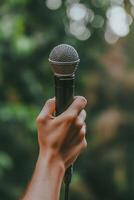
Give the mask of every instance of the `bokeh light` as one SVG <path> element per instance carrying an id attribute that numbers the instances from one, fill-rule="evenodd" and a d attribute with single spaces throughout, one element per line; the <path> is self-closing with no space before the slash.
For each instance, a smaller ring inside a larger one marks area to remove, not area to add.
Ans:
<path id="1" fill-rule="evenodd" d="M 108 24 L 107 23 L 107 27 L 104 35 L 106 42 L 110 43 L 108 44 L 113 44 L 117 42 L 119 38 L 120 37 L 113 33 L 113 32 L 110 28 Z"/>
<path id="2" fill-rule="evenodd" d="M 124 2 L 124 0 L 109 0 L 111 1 L 111 5 L 122 5 Z"/>
<path id="3" fill-rule="evenodd" d="M 118 37 L 123 37 L 127 36 L 130 30 L 130 25 L 132 24 L 133 20 L 132 18 L 126 11 L 123 7 L 118 5 L 119 6 L 113 6 L 108 9 L 106 14 L 107 18 L 107 25 L 105 34 L 105 38 L 108 43 L 114 43 L 120 38 Z M 120 3 L 122 2 L 124 1 L 120 1 Z"/>
<path id="4" fill-rule="evenodd" d="M 0 27 L 0 35 L 5 38 L 5 39 L 10 37 L 11 36 L 13 32 L 14 20 L 12 17 L 13 16 L 8 15 L 6 15 L 1 18 Z"/>
<path id="5" fill-rule="evenodd" d="M 91 36 L 91 32 L 90 31 L 87 27 L 88 22 L 92 22 L 94 18 L 94 13 L 91 9 L 87 8 L 84 4 L 76 2 L 77 3 L 70 3 L 67 7 L 67 15 L 70 21 L 69 22 L 69 33 L 70 33 L 75 36 L 78 40 L 86 40 Z"/>
<path id="6" fill-rule="evenodd" d="M 134 6 L 132 6 L 131 9 L 131 14 L 134 18 Z"/>
<path id="7" fill-rule="evenodd" d="M 134 4 L 134 0 L 130 0 L 130 2 L 133 6 Z"/>
<path id="8" fill-rule="evenodd" d="M 87 28 L 85 28 L 82 34 L 77 36 L 77 40 L 78 39 L 82 41 L 89 39 L 91 35 L 91 31 Z"/>
<path id="9" fill-rule="evenodd" d="M 31 38 L 25 36 L 21 36 L 17 38 L 16 39 L 14 42 L 14 48 L 17 54 L 26 55 L 27 55 L 31 54 L 33 49 L 34 49 L 35 45 L 35 41 Z"/>
<path id="10" fill-rule="evenodd" d="M 54 10 L 59 9 L 60 8 L 62 4 L 62 0 L 46 0 L 46 5 L 49 9 Z"/>
<path id="11" fill-rule="evenodd" d="M 88 13 L 87 12 L 87 7 L 86 9 L 85 5 L 79 3 L 75 3 L 71 5 L 67 10 L 67 14 L 69 18 L 76 21 L 80 21 L 85 19 Z"/>
<path id="12" fill-rule="evenodd" d="M 91 23 L 94 19 L 95 15 L 93 10 L 92 9 L 88 9 L 88 21 Z"/>
<path id="13" fill-rule="evenodd" d="M 69 32 L 77 38 L 77 39 L 82 40 L 87 40 L 91 35 L 90 31 L 89 30 L 83 23 L 79 22 L 71 21 L 70 24 L 69 28 Z"/>

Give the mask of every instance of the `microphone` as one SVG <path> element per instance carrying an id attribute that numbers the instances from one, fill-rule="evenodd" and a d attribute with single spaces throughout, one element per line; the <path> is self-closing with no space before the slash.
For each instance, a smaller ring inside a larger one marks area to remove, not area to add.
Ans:
<path id="1" fill-rule="evenodd" d="M 68 106 L 72 103 L 74 96 L 74 92 L 75 82 L 74 84 L 75 78 L 75 73 L 80 60 L 77 51 L 71 46 L 66 44 L 63 44 L 56 46 L 51 52 L 49 56 L 49 61 L 51 65 L 52 69 L 54 73 L 55 81 L 55 86 L 56 106 L 56 115 L 58 115 L 65 111 Z"/>
<path id="2" fill-rule="evenodd" d="M 57 116 L 66 110 L 71 103 L 73 102 L 75 89 L 75 73 L 77 69 L 78 65 L 80 61 L 79 56 L 77 52 L 72 46 L 66 44 L 63 44 L 56 46 L 51 52 L 49 56 L 49 61 L 51 65 L 53 73 L 54 73 L 55 85 L 56 108 L 56 116 Z M 69 184 L 70 184 L 73 171 L 73 166 L 70 166 L 66 171 L 65 173 L 64 180 L 65 185 L 69 188 Z M 68 191 L 66 191 L 66 197 L 64 198 L 68 199 Z"/>

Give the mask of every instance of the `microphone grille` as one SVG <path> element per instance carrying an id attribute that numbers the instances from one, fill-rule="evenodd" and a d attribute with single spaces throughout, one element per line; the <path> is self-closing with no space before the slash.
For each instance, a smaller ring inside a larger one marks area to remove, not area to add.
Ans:
<path id="1" fill-rule="evenodd" d="M 49 59 L 52 61 L 62 63 L 69 63 L 73 62 L 72 63 L 77 61 L 79 60 L 79 56 L 77 52 L 72 46 L 65 44 L 61 44 L 57 46 L 51 51 L 51 52 L 49 56 Z"/>

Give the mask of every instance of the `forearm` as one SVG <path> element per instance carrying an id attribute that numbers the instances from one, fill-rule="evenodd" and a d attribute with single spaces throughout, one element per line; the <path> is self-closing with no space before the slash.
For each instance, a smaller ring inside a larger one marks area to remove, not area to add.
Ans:
<path id="1" fill-rule="evenodd" d="M 64 175 L 64 167 L 63 167 L 61 162 L 55 159 L 55 162 L 53 159 L 50 155 L 43 156 L 45 155 L 40 154 L 38 159 L 33 177 L 25 194 L 22 200 L 59 200 L 61 186 Z"/>
<path id="2" fill-rule="evenodd" d="M 77 97 L 69 108 L 62 114 L 56 117 L 52 116 L 55 111 L 55 99 L 48 100 L 36 120 L 37 124 L 38 132 L 38 139 L 40 150 L 39 157 L 36 165 L 34 174 L 27 190 L 24 196 L 21 200 L 59 200 L 61 186 L 65 171 L 76 159 L 80 153 L 87 145 L 85 137 L 86 130 L 84 121 L 86 117 L 86 113 L 83 109 L 85 108 L 86 104 L 86 100 L 82 97 Z"/>

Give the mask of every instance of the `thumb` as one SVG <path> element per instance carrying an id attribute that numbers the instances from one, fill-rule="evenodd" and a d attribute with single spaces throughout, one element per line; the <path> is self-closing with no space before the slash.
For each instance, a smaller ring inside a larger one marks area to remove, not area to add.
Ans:
<path id="1" fill-rule="evenodd" d="M 38 117 L 37 118 L 37 122 L 41 122 L 49 118 L 50 119 L 51 118 L 52 119 L 53 118 L 53 114 L 55 111 L 55 98 L 53 98 L 48 100 L 47 100 L 45 104 Z"/>

